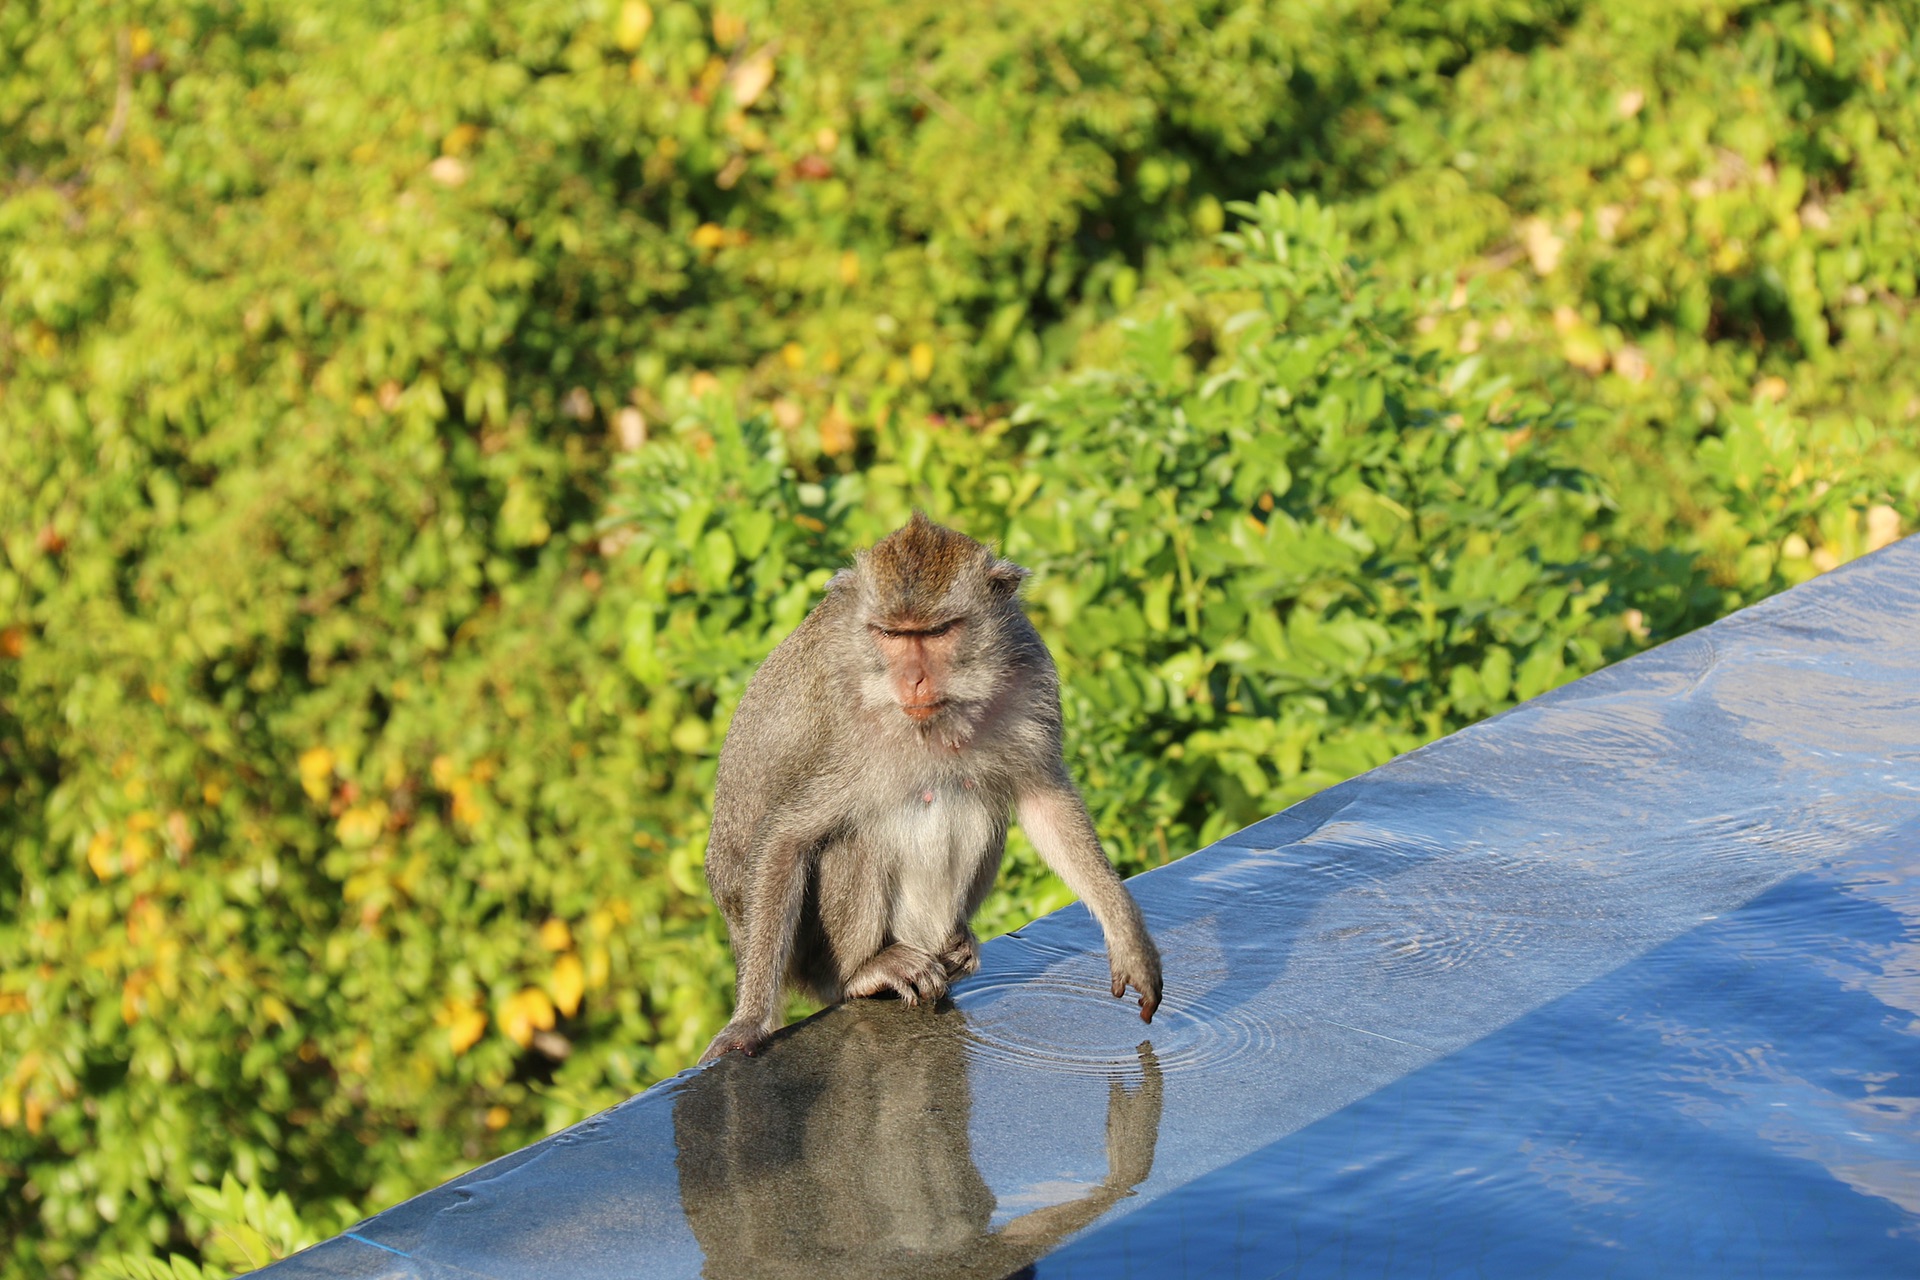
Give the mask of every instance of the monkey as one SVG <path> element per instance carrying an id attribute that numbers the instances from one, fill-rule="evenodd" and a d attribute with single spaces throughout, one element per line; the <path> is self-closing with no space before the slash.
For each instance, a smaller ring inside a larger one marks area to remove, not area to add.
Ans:
<path id="1" fill-rule="evenodd" d="M 1162 996 L 1161 961 L 1138 907 L 1107 858 L 1063 758 L 1059 674 L 1017 595 L 1028 571 L 917 510 L 909 522 L 865 551 L 829 581 L 824 597 L 750 678 L 721 747 L 705 870 L 737 963 L 735 1014 L 704 1051 L 702 1063 L 737 1049 L 753 1055 L 779 1027 L 783 982 L 825 1003 L 890 993 L 909 1005 L 936 1001 L 979 965 L 979 944 L 969 922 L 995 881 L 1013 814 L 1044 861 L 1087 905 L 1104 932 L 1114 997 L 1136 990 L 1141 1019 L 1150 1022 Z"/>

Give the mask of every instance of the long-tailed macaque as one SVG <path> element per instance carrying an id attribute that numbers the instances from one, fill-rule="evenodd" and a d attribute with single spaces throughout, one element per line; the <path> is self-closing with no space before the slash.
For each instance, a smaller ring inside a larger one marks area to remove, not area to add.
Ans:
<path id="1" fill-rule="evenodd" d="M 720 755 L 706 876 L 727 923 L 738 970 L 735 1014 L 707 1048 L 703 1062 L 736 1048 L 753 1054 L 780 1025 L 782 980 L 825 1002 L 891 992 L 909 1004 L 937 999 L 979 964 L 979 945 L 968 923 L 994 882 L 1012 813 L 1046 863 L 1086 902 L 1105 933 L 1114 996 L 1137 990 L 1141 1018 L 1150 1021 L 1162 995 L 1160 959 L 1136 904 L 1107 859 L 1063 760 L 1057 671 L 1017 598 L 1025 570 L 917 512 L 911 521 L 864 553 L 830 582 L 826 596 L 754 674 L 738 707 Z"/>

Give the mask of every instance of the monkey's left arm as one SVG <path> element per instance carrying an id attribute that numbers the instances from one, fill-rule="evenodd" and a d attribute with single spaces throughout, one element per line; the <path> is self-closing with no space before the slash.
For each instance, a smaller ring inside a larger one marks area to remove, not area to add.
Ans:
<path id="1" fill-rule="evenodd" d="M 1150 1022 L 1163 996 L 1160 958 L 1137 905 L 1103 851 L 1082 798 L 1062 768 L 1022 787 L 1016 794 L 1015 805 L 1020 825 L 1047 865 L 1086 903 L 1104 931 L 1109 955 L 1113 996 L 1122 997 L 1129 986 L 1138 992 L 1142 1020 Z"/>

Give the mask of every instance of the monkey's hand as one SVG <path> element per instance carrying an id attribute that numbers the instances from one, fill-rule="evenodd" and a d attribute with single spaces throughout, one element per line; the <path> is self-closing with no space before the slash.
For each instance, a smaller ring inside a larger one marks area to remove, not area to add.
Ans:
<path id="1" fill-rule="evenodd" d="M 902 943 L 894 943 L 866 962 L 845 984 L 844 991 L 848 997 L 872 996 L 891 991 L 907 1005 L 936 1001 L 947 992 L 949 971 L 944 960 Z"/>
<path id="2" fill-rule="evenodd" d="M 713 1039 L 699 1060 L 703 1064 L 714 1060 L 731 1051 L 738 1050 L 750 1056 L 756 1054 L 771 1037 L 772 1029 L 752 1020 L 737 1020 L 726 1025 Z"/>
<path id="3" fill-rule="evenodd" d="M 1117 998 L 1124 997 L 1129 986 L 1138 992 L 1141 1020 L 1150 1023 L 1162 997 L 1162 980 L 1159 954 L 1150 939 L 1142 936 L 1129 942 L 1109 943 L 1112 994 Z"/>

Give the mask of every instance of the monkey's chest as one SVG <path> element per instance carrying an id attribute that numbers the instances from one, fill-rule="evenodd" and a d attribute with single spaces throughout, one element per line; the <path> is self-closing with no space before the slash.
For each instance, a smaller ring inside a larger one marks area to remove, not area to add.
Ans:
<path id="1" fill-rule="evenodd" d="M 965 917 L 970 889 L 998 847 L 1004 824 L 986 796 L 959 781 L 931 783 L 908 793 L 883 808 L 871 830 L 873 852 L 888 872 L 894 937 L 931 949 L 947 944 L 956 925 Z"/>

